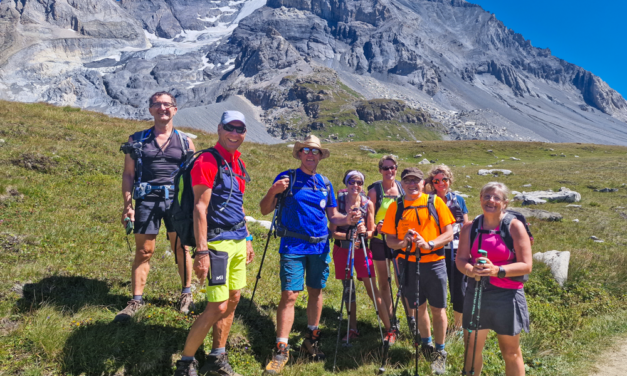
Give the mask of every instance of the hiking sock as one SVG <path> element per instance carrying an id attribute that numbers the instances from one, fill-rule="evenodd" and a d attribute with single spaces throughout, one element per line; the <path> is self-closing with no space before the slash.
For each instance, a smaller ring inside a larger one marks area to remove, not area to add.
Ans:
<path id="1" fill-rule="evenodd" d="M 435 343 L 435 349 L 436 351 L 440 351 L 444 350 L 445 346 L 445 344 L 441 344 Z"/>
<path id="2" fill-rule="evenodd" d="M 184 287 L 182 288 L 182 292 L 181 292 L 182 294 L 191 293 L 191 286 L 189 287 Z"/>
<path id="3" fill-rule="evenodd" d="M 288 338 L 284 338 L 278 337 L 276 339 L 276 343 L 278 343 L 282 342 L 287 344 L 288 342 Z"/>
<path id="4" fill-rule="evenodd" d="M 431 344 L 432 340 L 432 338 L 430 337 L 425 337 L 421 338 L 422 345 L 428 346 L 427 345 Z"/>
<path id="5" fill-rule="evenodd" d="M 216 348 L 212 349 L 209 355 L 210 356 L 217 356 L 226 353 L 225 348 L 226 347 L 222 347 L 220 348 Z"/>
<path id="6" fill-rule="evenodd" d="M 192 361 L 194 360 L 194 356 L 182 356 L 181 359 L 183 361 Z"/>
<path id="7" fill-rule="evenodd" d="M 133 300 L 135 300 L 141 302 L 143 301 L 143 295 L 133 295 L 132 301 Z"/>
<path id="8" fill-rule="evenodd" d="M 319 327 L 316 325 L 309 325 L 307 326 L 309 330 L 313 331 L 318 329 Z"/>

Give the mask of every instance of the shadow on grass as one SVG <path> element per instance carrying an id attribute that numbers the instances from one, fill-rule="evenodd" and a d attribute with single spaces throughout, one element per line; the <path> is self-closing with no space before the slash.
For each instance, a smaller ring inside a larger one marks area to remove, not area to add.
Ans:
<path id="1" fill-rule="evenodd" d="M 123 368 L 125 375 L 172 375 L 173 355 L 181 352 L 189 330 L 159 325 L 147 325 L 140 322 L 135 322 L 124 324 L 111 322 L 107 323 L 98 322 L 74 330 L 66 342 L 63 352 L 62 369 L 62 374 L 83 375 L 118 375 L 117 371 Z M 204 350 L 201 346 L 196 356 L 199 361 L 204 361 Z"/>
<path id="2" fill-rule="evenodd" d="M 116 295 L 110 294 L 110 287 L 108 283 L 104 281 L 77 276 L 53 276 L 46 277 L 36 283 L 28 283 L 23 286 L 22 298 L 18 300 L 16 304 L 19 311 L 22 312 L 35 310 L 42 302 L 62 310 L 70 310 L 75 312 L 86 306 L 105 306 L 109 305 L 120 306 L 124 306 L 129 296 Z"/>

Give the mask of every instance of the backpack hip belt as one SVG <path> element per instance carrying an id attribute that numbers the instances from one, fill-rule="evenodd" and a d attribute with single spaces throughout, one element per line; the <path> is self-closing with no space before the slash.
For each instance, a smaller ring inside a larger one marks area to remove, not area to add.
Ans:
<path id="1" fill-rule="evenodd" d="M 227 232 L 236 231 L 246 226 L 246 222 L 245 220 L 241 222 L 230 228 L 217 228 L 209 229 L 207 232 L 207 238 L 209 239 L 217 236 L 221 234 L 222 233 Z"/>
<path id="2" fill-rule="evenodd" d="M 432 250 L 432 251 L 426 253 L 418 252 L 420 255 L 420 257 L 435 254 L 439 256 L 444 256 L 445 254 L 444 249 L 443 247 L 436 250 Z M 401 254 L 407 256 L 413 255 L 415 256 L 417 252 L 415 250 L 414 252 L 402 250 L 397 250 L 396 252 L 397 254 Z"/>
<path id="3" fill-rule="evenodd" d="M 276 233 L 277 237 L 288 237 L 295 238 L 306 241 L 313 244 L 324 242 L 328 239 L 328 235 L 320 237 L 313 237 L 288 230 L 282 227 L 278 227 Z"/>
<path id="4" fill-rule="evenodd" d="M 162 185 L 158 186 L 152 185 L 145 183 L 140 183 L 134 187 L 133 196 L 134 200 L 140 200 L 144 198 L 153 191 L 160 191 L 164 192 L 164 197 L 167 201 L 170 197 L 169 193 L 171 189 L 173 192 L 175 189 L 174 185 Z"/>

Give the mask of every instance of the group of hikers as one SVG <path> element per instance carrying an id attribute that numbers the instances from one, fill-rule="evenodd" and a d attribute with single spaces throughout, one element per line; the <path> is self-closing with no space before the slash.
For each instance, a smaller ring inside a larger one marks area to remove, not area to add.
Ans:
<path id="1" fill-rule="evenodd" d="M 429 360 L 434 374 L 445 374 L 447 354 L 445 344 L 446 335 L 464 335 L 465 350 L 463 375 L 480 375 L 482 366 L 482 352 L 489 330 L 496 332 L 507 375 L 525 375 L 525 369 L 519 344 L 521 330 L 529 331 L 529 319 L 523 286 L 532 268 L 531 239 L 525 220 L 507 211 L 509 192 L 504 183 L 490 182 L 480 190 L 481 214 L 471 222 L 464 198 L 452 192 L 453 172 L 445 165 L 435 166 L 426 176 L 416 167 L 405 168 L 398 179 L 397 157 L 386 154 L 378 163 L 381 179 L 365 189 L 366 175 L 357 169 L 346 171 L 342 182 L 345 187 L 336 193 L 330 179 L 316 172 L 320 162 L 331 155 L 313 134 L 293 146 L 292 156 L 299 161 L 299 167 L 278 173 L 259 205 L 263 216 L 274 212 L 271 229 L 279 238 L 281 297 L 277 312 L 276 342 L 272 357 L 265 367 L 265 374 L 280 374 L 288 362 L 290 350 L 288 340 L 295 318 L 295 304 L 301 291 L 307 289 L 307 327 L 300 351 L 314 361 L 322 361 L 320 319 L 331 260 L 335 268 L 335 278 L 343 282 L 342 308 L 346 306 L 349 323 L 342 340 L 348 343 L 362 335 L 357 327 L 354 273 L 363 284 L 378 316 L 385 361 L 386 350 L 396 342 L 399 331 L 397 312 L 400 299 L 416 348 L 416 362 L 419 353 Z M 247 132 L 245 115 L 237 111 L 225 111 L 217 128 L 218 140 L 214 147 L 198 152 L 189 136 L 172 128 L 177 106 L 173 94 L 159 91 L 149 98 L 149 110 L 154 119 L 154 127 L 131 135 L 121 149 L 126 153 L 122 187 L 124 202 L 122 223 L 135 234 L 136 251 L 131 273 L 132 298 L 114 321 L 128 321 L 144 304 L 142 297 L 162 219 L 175 254 L 182 285 L 178 307 L 184 314 L 194 310 L 191 287 L 193 271 L 202 283 L 207 279 L 207 306 L 192 325 L 174 375 L 238 375 L 229 364 L 225 347 L 242 289 L 246 284 L 246 267 L 253 259 L 252 237 L 245 220 L 243 197 L 250 178 L 239 151 Z M 213 347 L 200 371 L 194 356 L 213 327 Z M 455 321 L 449 328 L 446 311 L 449 292 Z M 176 225 L 183 207 L 188 209 L 183 227 Z M 392 279 L 396 282 L 398 294 L 393 294 Z M 191 204 L 185 206 L 183 196 L 189 197 Z M 188 246 L 195 245 L 193 260 Z"/>

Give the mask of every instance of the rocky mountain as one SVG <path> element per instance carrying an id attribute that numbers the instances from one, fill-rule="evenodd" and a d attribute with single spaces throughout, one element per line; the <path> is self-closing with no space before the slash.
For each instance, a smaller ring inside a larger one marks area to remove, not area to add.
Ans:
<path id="1" fill-rule="evenodd" d="M 39 0 L 0 0 L 0 99 L 47 102 L 93 109 L 112 115 L 135 118 L 147 118 L 146 99 L 155 90 L 171 90 L 186 113 L 216 113 L 210 108 L 235 97 L 273 137 L 288 140 L 312 131 L 330 140 L 381 137 L 383 131 L 392 139 L 411 140 L 430 132 L 438 132 L 451 139 L 533 140 L 563 142 L 590 142 L 627 145 L 627 101 L 593 73 L 551 55 L 551 50 L 535 48 L 530 42 L 477 5 L 461 0 L 267 0 Z M 201 116 L 188 116 L 199 121 L 217 121 Z"/>

